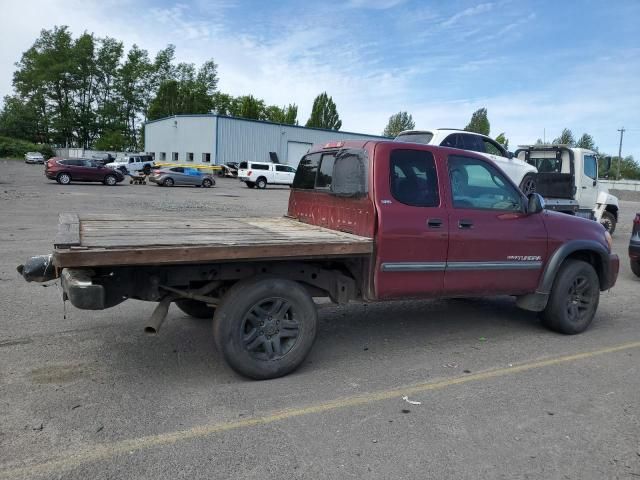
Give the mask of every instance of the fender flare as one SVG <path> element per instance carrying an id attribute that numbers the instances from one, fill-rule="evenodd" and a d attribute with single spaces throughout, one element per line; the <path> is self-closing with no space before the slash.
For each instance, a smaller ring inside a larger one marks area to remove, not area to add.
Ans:
<path id="1" fill-rule="evenodd" d="M 618 198 L 612 195 L 605 191 L 602 191 L 598 194 L 596 203 L 599 204 L 603 204 L 609 206 L 614 206 L 617 210 L 619 207 Z"/>
<path id="2" fill-rule="evenodd" d="M 533 311 L 543 311 L 546 307 L 547 301 L 557 274 L 563 263 L 570 255 L 578 251 L 584 251 L 596 254 L 600 264 L 596 266 L 601 290 L 606 289 L 610 284 L 609 259 L 609 252 L 605 246 L 594 240 L 573 240 L 561 245 L 551 256 L 547 262 L 535 293 L 528 294 L 518 297 L 517 304 L 520 308 Z"/>

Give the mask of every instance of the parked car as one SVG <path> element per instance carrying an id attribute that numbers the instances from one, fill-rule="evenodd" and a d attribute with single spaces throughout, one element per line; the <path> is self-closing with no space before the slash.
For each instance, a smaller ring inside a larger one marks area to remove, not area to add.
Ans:
<path id="1" fill-rule="evenodd" d="M 640 213 L 637 213 L 634 219 L 632 233 L 629 245 L 629 253 L 631 270 L 636 276 L 640 277 Z"/>
<path id="2" fill-rule="evenodd" d="M 237 178 L 238 176 L 239 162 L 228 162 L 220 166 L 221 170 L 219 171 L 219 175 L 223 177 Z"/>
<path id="3" fill-rule="evenodd" d="M 401 132 L 394 140 L 398 141 L 442 146 L 477 152 L 495 162 L 520 188 L 526 194 L 533 192 L 527 190 L 527 181 L 531 179 L 527 174 L 537 174 L 537 169 L 523 160 L 516 157 L 497 142 L 489 137 L 478 133 L 461 130 L 440 128 L 429 130 L 409 130 Z"/>
<path id="4" fill-rule="evenodd" d="M 215 180 L 212 174 L 206 173 L 198 169 L 177 166 L 175 167 L 154 169 L 149 177 L 149 181 L 155 183 L 160 186 L 165 186 L 169 187 L 173 186 L 186 185 L 209 188 L 215 185 Z"/>
<path id="5" fill-rule="evenodd" d="M 240 162 L 238 170 L 238 178 L 250 188 L 258 187 L 260 189 L 266 188 L 267 184 L 282 185 L 292 185 L 296 170 L 288 165 L 277 164 L 265 162 Z"/>
<path id="6" fill-rule="evenodd" d="M 82 182 L 100 182 L 106 185 L 113 186 L 125 179 L 124 174 L 117 170 L 113 170 L 104 166 L 100 161 L 89 159 L 63 159 L 58 157 L 54 157 L 45 162 L 45 176 L 50 179 L 64 185 L 77 181 Z"/>
<path id="7" fill-rule="evenodd" d="M 27 152 L 25 155 L 25 163 L 30 164 L 43 164 L 44 162 L 44 158 L 42 154 L 38 152 Z"/>
<path id="8" fill-rule="evenodd" d="M 154 164 L 153 157 L 149 155 L 133 154 L 117 157 L 115 161 L 107 164 L 108 168 L 116 169 L 126 174 L 128 172 L 142 171 L 146 174 L 149 175 Z"/>

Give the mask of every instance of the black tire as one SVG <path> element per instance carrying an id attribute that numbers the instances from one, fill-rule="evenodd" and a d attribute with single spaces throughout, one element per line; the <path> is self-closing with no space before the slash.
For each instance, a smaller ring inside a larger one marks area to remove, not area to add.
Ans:
<path id="1" fill-rule="evenodd" d="M 191 299 L 180 299 L 175 301 L 176 306 L 183 312 L 188 315 L 195 318 L 202 319 L 207 319 L 212 320 L 215 312 L 215 307 L 210 306 L 203 302 Z"/>
<path id="2" fill-rule="evenodd" d="M 640 260 L 632 260 L 634 259 L 630 260 L 630 266 L 633 273 L 638 277 L 640 277 Z"/>
<path id="3" fill-rule="evenodd" d="M 245 182 L 248 188 L 253 189 L 255 187 L 255 183 L 253 182 L 247 182 L 249 181 Z"/>
<path id="4" fill-rule="evenodd" d="M 211 179 L 205 178 L 202 183 L 202 187 L 207 188 L 211 188 L 214 184 Z"/>
<path id="5" fill-rule="evenodd" d="M 603 226 L 612 236 L 615 231 L 616 227 L 616 218 L 612 213 L 608 211 L 604 211 L 600 220 L 600 222 Z"/>
<path id="6" fill-rule="evenodd" d="M 162 184 L 164 185 L 162 186 L 170 187 L 174 186 L 175 183 L 173 179 L 169 177 L 164 180 Z"/>
<path id="7" fill-rule="evenodd" d="M 265 189 L 267 185 L 267 181 L 266 178 L 262 177 L 260 177 L 256 180 L 256 184 L 255 184 L 258 189 Z"/>
<path id="8" fill-rule="evenodd" d="M 125 166 L 121 166 L 120 168 L 119 166 L 119 170 L 122 171 L 120 172 L 126 175 L 128 172 L 127 168 Z"/>
<path id="9" fill-rule="evenodd" d="M 557 273 L 547 305 L 542 314 L 542 321 L 545 326 L 554 331 L 565 334 L 575 334 L 583 332 L 589 326 L 592 321 L 598 306 L 600 292 L 598 276 L 593 266 L 586 262 L 579 260 L 566 260 Z"/>
<path id="10" fill-rule="evenodd" d="M 118 181 L 116 176 L 110 174 L 104 177 L 103 183 L 108 186 L 113 186 L 117 185 Z"/>
<path id="11" fill-rule="evenodd" d="M 226 294 L 217 308 L 214 317 L 214 337 L 217 347 L 230 367 L 240 374 L 258 380 L 275 378 L 288 374 L 300 366 L 310 351 L 315 340 L 317 329 L 317 311 L 311 296 L 298 282 L 267 275 L 262 275 L 236 283 Z"/>
<path id="12" fill-rule="evenodd" d="M 527 196 L 532 193 L 536 193 L 537 187 L 537 179 L 535 174 L 531 173 L 527 173 L 523 178 L 520 184 L 520 190 Z"/>
<path id="13" fill-rule="evenodd" d="M 58 174 L 56 178 L 56 179 L 59 184 L 66 185 L 70 183 L 71 181 L 71 175 L 65 172 L 61 172 L 63 173 Z"/>

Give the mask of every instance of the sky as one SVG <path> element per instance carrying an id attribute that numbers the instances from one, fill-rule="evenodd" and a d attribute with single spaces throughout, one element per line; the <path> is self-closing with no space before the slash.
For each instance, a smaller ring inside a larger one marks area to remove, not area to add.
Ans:
<path id="1" fill-rule="evenodd" d="M 517 145 L 532 143 L 539 138 L 553 139 L 567 126 L 577 137 L 586 132 L 592 135 L 600 150 L 617 155 L 620 127 L 625 127 L 622 153 L 640 159 L 640 0 L 591 1 L 528 0 L 449 1 L 371 0 L 314 1 L 168 0 L 0 0 L 4 20 L 0 35 L 0 97 L 11 93 L 14 64 L 44 29 L 67 24 L 75 37 L 85 31 L 122 40 L 127 48 L 136 43 L 153 55 L 170 43 L 176 45 L 176 60 L 198 64 L 213 58 L 218 65 L 219 90 L 234 95 L 252 94 L 274 105 L 298 104 L 300 124 L 306 123 L 314 97 L 324 91 L 334 98 L 345 130 L 380 135 L 391 115 L 402 110 L 411 113 L 417 128 L 463 128 L 476 108 L 487 107 L 493 137 L 504 131 L 513 150 Z"/>

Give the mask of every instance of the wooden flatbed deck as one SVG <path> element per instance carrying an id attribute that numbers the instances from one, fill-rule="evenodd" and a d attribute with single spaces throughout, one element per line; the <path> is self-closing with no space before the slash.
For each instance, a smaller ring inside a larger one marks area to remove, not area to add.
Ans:
<path id="1" fill-rule="evenodd" d="M 56 267 L 85 267 L 131 265 L 158 265 L 256 259 L 267 260 L 289 258 L 322 258 L 371 254 L 373 250 L 373 239 L 306 224 L 290 218 L 237 218 L 219 217 L 191 219 L 153 215 L 147 215 L 142 218 L 130 218 L 123 215 L 87 215 L 61 214 L 54 249 L 53 262 Z"/>

